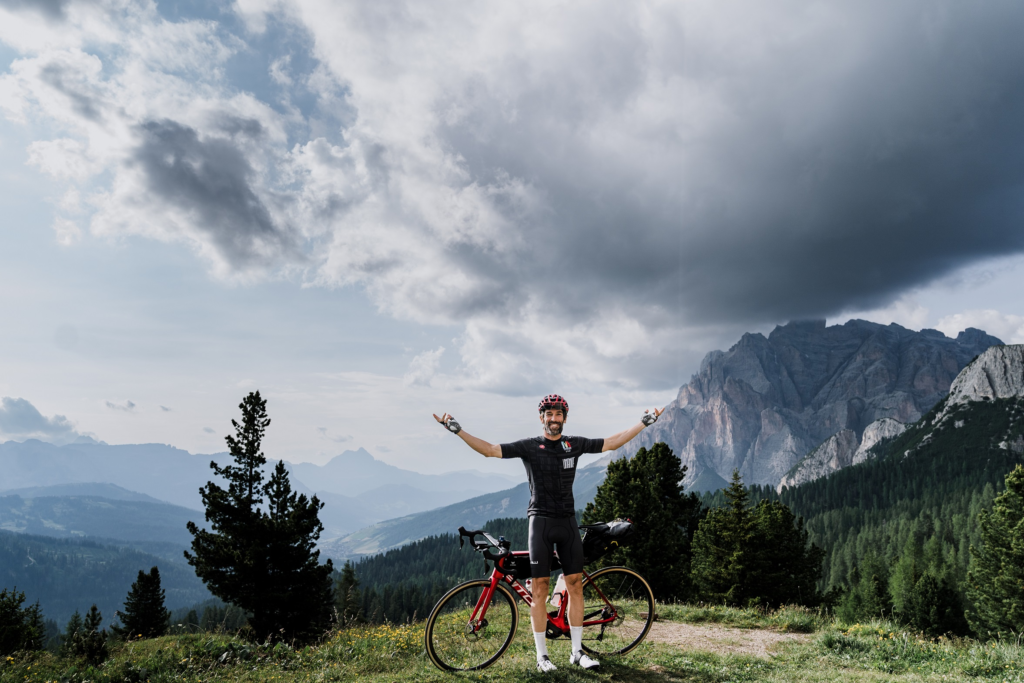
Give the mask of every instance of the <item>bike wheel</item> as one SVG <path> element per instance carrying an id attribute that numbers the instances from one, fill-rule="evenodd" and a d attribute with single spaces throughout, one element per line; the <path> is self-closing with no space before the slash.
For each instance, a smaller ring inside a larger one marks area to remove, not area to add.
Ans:
<path id="1" fill-rule="evenodd" d="M 583 648 L 592 654 L 607 655 L 628 653 L 640 644 L 649 632 L 655 613 L 655 603 L 653 593 L 646 581 L 636 572 L 625 567 L 609 567 L 597 571 L 584 580 L 583 589 L 584 611 Z M 604 623 L 588 625 L 590 621 L 603 621 Z"/>
<path id="2" fill-rule="evenodd" d="M 425 636 L 426 651 L 432 662 L 444 671 L 467 671 L 485 668 L 495 662 L 509 646 L 517 630 L 519 615 L 513 596 L 508 588 L 502 584 L 497 585 L 483 620 L 470 620 L 479 599 L 491 583 L 487 580 L 472 580 L 457 586 L 444 595 L 435 606 L 427 620 Z"/>

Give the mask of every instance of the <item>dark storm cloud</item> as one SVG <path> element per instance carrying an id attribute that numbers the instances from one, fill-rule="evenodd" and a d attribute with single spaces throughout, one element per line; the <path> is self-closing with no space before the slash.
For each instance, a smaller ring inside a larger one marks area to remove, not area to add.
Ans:
<path id="1" fill-rule="evenodd" d="M 588 125 L 588 110 L 548 86 L 520 95 L 513 127 L 500 115 L 509 108 L 486 102 L 444 135 L 480 177 L 497 167 L 530 179 L 545 191 L 553 209 L 551 220 L 526 229 L 536 251 L 507 281 L 531 284 L 561 276 L 559 301 L 570 314 L 618 299 L 651 300 L 681 311 L 690 322 L 750 323 L 820 315 L 883 304 L 901 293 L 982 258 L 1024 251 L 1024 5 L 1017 3 L 877 3 L 845 5 L 845 24 L 807 40 L 785 45 L 786 22 L 803 20 L 796 11 L 761 30 L 779 36 L 780 49 L 771 44 L 755 59 L 731 61 L 730 50 L 743 53 L 741 30 L 734 45 L 707 46 L 694 34 L 657 65 L 643 64 L 643 53 L 633 51 L 614 69 L 601 72 L 609 99 L 593 106 L 629 109 L 641 95 L 652 67 L 689 82 L 692 99 L 712 93 L 723 114 L 715 121 L 686 121 L 692 101 L 678 100 L 679 120 L 633 136 L 634 149 L 604 154 L 613 141 L 573 140 L 574 127 Z M 495 289 L 495 307 L 510 297 L 511 289 Z M 699 129 L 699 136 L 684 139 L 689 126 Z"/>
<path id="2" fill-rule="evenodd" d="M 68 443 L 78 438 L 79 434 L 67 418 L 61 415 L 56 415 L 51 418 L 44 417 L 31 402 L 21 398 L 3 397 L 0 401 L 0 438 L 24 439 L 33 438 L 60 443 Z"/>
<path id="3" fill-rule="evenodd" d="M 251 185 L 254 170 L 244 154 L 232 141 L 216 138 L 202 140 L 194 129 L 169 120 L 144 123 L 140 128 L 142 142 L 134 155 L 134 162 L 141 168 L 151 193 L 163 202 L 194 217 L 194 226 L 204 233 L 224 260 L 238 268 L 264 264 L 296 253 L 288 234 L 276 226 L 268 210 Z M 224 123 L 235 133 L 246 135 L 261 135 L 262 129 L 258 123 L 235 119 L 224 119 Z"/>
<path id="4" fill-rule="evenodd" d="M 102 118 L 97 101 L 77 86 L 74 80 L 76 74 L 63 65 L 52 63 L 40 68 L 40 76 L 41 80 L 60 92 L 70 100 L 73 110 L 82 117 L 94 122 L 99 122 Z"/>
<path id="5" fill-rule="evenodd" d="M 60 19 L 64 18 L 64 14 L 67 6 L 71 3 L 71 0 L 0 0 L 0 7 L 5 7 L 14 10 L 33 10 L 53 19 Z"/>

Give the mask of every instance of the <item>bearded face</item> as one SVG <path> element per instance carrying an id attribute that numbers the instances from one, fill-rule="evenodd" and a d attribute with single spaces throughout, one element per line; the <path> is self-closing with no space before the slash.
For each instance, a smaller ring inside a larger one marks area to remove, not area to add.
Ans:
<path id="1" fill-rule="evenodd" d="M 559 438 L 562 434 L 565 420 L 565 416 L 562 410 L 558 409 L 549 409 L 541 413 L 540 417 L 545 435 L 550 438 L 555 439 Z"/>

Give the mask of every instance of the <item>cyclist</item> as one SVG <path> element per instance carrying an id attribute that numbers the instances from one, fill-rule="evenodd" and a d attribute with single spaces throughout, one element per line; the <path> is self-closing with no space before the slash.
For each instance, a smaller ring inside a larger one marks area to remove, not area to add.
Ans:
<path id="1" fill-rule="evenodd" d="M 575 505 L 572 490 L 578 460 L 581 455 L 619 449 L 657 419 L 664 409 L 646 410 L 640 422 L 626 430 L 604 439 L 591 439 L 562 435 L 569 407 L 565 399 L 556 394 L 549 394 L 538 405 L 543 435 L 501 445 L 492 444 L 467 433 L 450 414 L 432 415 L 436 420 L 478 452 L 488 457 L 521 458 L 527 471 L 531 494 L 529 509 L 529 546 L 533 591 L 534 596 L 548 596 L 552 554 L 556 545 L 569 595 L 568 614 L 572 652 L 570 664 L 587 669 L 597 668 L 600 663 L 582 651 L 583 600 L 582 591 L 583 549 L 575 514 Z M 557 670 L 548 657 L 545 635 L 547 622 L 546 600 L 538 597 L 532 602 L 531 619 L 537 654 L 537 666 L 542 673 Z"/>

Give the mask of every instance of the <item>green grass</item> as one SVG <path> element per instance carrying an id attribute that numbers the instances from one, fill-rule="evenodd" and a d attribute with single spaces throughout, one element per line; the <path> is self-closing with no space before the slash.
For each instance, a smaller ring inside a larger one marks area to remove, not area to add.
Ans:
<path id="1" fill-rule="evenodd" d="M 767 610 L 755 608 L 738 608 L 714 605 L 666 604 L 658 606 L 657 612 L 659 619 L 696 624 L 711 623 L 738 628 L 751 629 L 769 629 L 793 633 L 812 633 L 825 627 L 831 621 L 819 611 L 797 606 L 786 606 L 776 610 Z"/>
<path id="2" fill-rule="evenodd" d="M 724 683 L 728 681 L 817 682 L 947 681 L 1008 682 L 1024 683 L 1024 648 L 1015 643 L 962 640 L 928 640 L 883 621 L 849 626 L 834 623 L 812 612 L 791 608 L 770 612 L 673 605 L 659 607 L 659 619 L 803 632 L 809 623 L 816 635 L 808 635 L 804 641 L 785 644 L 768 659 L 739 655 L 720 655 L 698 649 L 684 650 L 676 646 L 646 643 L 626 657 L 604 659 L 600 673 L 571 672 L 568 667 L 568 641 L 550 641 L 551 659 L 562 668 L 553 675 L 542 676 L 535 671 L 533 646 L 527 614 L 522 610 L 519 632 L 508 652 L 493 666 L 481 672 L 445 675 L 430 664 L 422 650 L 423 624 L 368 627 L 336 633 L 319 645 L 295 650 L 284 645 L 254 645 L 228 635 L 181 635 L 117 645 L 108 661 L 98 668 L 64 660 L 47 653 L 22 653 L 0 660 L 0 683 L 41 683 L 52 680 L 67 683 L 171 683 L 243 682 L 264 683 L 318 683 L 359 680 L 374 683 L 401 681 L 612 681 Z"/>

